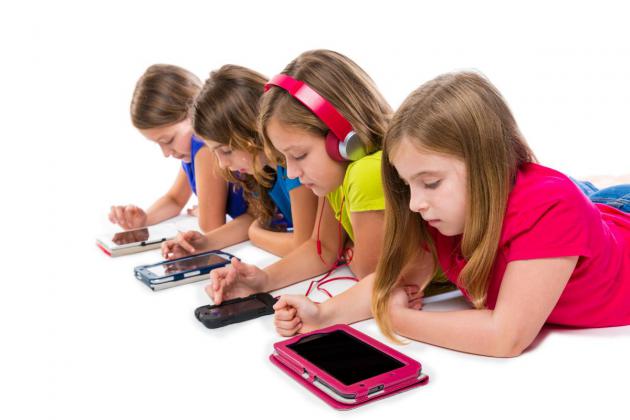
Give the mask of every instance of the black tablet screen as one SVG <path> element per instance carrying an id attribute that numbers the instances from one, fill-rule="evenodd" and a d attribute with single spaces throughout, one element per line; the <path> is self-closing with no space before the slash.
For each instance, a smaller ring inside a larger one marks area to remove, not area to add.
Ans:
<path id="1" fill-rule="evenodd" d="M 309 336 L 298 342 L 287 346 L 299 355 L 334 377 L 345 385 L 350 385 L 404 366 L 401 362 L 341 330 L 337 330 L 326 334 Z"/>
<path id="2" fill-rule="evenodd" d="M 240 315 L 246 312 L 261 310 L 266 308 L 266 305 L 261 300 L 257 299 L 248 299 L 229 304 L 225 304 L 211 309 L 209 311 L 210 316 L 215 317 L 227 317 Z"/>

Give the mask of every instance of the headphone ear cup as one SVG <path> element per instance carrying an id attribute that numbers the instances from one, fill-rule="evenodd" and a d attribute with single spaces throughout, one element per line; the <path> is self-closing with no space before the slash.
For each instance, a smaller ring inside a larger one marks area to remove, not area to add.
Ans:
<path id="1" fill-rule="evenodd" d="M 340 155 L 347 157 L 344 159 L 351 161 L 355 161 L 360 159 L 367 155 L 366 149 L 364 144 L 356 133 L 352 132 L 350 136 L 343 142 L 339 143 Z"/>
<path id="2" fill-rule="evenodd" d="M 339 146 L 340 142 L 339 140 L 331 130 L 329 130 L 326 136 L 325 142 L 326 148 L 327 153 L 333 160 L 341 162 L 345 161 L 339 150 Z"/>

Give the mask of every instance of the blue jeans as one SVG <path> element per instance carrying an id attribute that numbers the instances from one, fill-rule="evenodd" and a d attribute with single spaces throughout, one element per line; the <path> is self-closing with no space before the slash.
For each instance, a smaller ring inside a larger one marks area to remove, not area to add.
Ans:
<path id="1" fill-rule="evenodd" d="M 574 182 L 585 194 L 592 202 L 604 204 L 618 209 L 627 213 L 630 213 L 630 184 L 624 184 L 608 187 L 600 190 L 588 181 L 579 181 L 571 178 Z"/>

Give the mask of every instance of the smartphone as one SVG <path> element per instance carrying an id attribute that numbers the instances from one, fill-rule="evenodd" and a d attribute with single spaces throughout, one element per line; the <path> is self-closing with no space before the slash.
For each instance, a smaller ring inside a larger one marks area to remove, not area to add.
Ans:
<path id="1" fill-rule="evenodd" d="M 207 305 L 199 307 L 195 311 L 195 317 L 208 328 L 212 329 L 221 327 L 227 325 L 245 321 L 274 313 L 273 306 L 277 299 L 266 293 L 258 293 L 242 298 L 238 298 L 225 301 L 218 305 Z"/>
<path id="2" fill-rule="evenodd" d="M 229 264 L 234 255 L 221 251 L 210 251 L 202 253 L 172 260 L 168 260 L 153 264 L 139 266 L 134 269 L 135 277 L 140 280 L 148 286 L 154 291 L 203 280 L 208 278 L 212 270 Z"/>
<path id="3" fill-rule="evenodd" d="M 155 249 L 160 247 L 162 242 L 174 238 L 177 234 L 177 230 L 174 225 L 170 224 L 159 225 L 135 229 L 119 232 L 112 234 L 102 235 L 96 239 L 96 243 L 99 248 L 108 255 L 114 257 Z"/>

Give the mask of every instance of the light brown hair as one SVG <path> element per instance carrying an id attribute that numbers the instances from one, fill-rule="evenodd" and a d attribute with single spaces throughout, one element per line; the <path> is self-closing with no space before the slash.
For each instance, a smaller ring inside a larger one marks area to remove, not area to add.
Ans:
<path id="1" fill-rule="evenodd" d="M 254 175 L 240 174 L 236 177 L 227 167 L 224 171 L 225 178 L 243 188 L 245 198 L 255 217 L 259 219 L 262 225 L 269 228 L 275 212 L 275 206 L 268 193 L 275 171 L 265 167 L 260 163 L 259 155 L 264 149 L 257 128 L 257 121 L 260 97 L 262 96 L 267 78 L 255 71 L 236 65 L 224 65 L 220 69 L 213 71 L 205 82 L 194 104 L 193 129 L 201 138 L 229 146 L 229 148 L 246 151 L 254 157 Z"/>
<path id="2" fill-rule="evenodd" d="M 370 77 L 354 62 L 344 55 L 328 50 L 311 50 L 303 53 L 287 65 L 282 73 L 306 83 L 334 106 L 351 124 L 369 154 L 381 149 L 382 141 L 392 110 Z M 267 125 L 272 117 L 278 118 L 281 123 L 324 137 L 329 129 L 320 119 L 283 89 L 272 86 L 262 99 L 260 108 L 259 127 L 267 155 L 273 161 L 282 161 L 282 156 L 273 146 L 266 132 Z"/>
<path id="3" fill-rule="evenodd" d="M 466 217 L 461 244 L 462 255 L 468 260 L 457 281 L 470 295 L 475 308 L 485 308 L 489 277 L 495 260 L 508 198 L 519 166 L 536 160 L 521 134 L 509 108 L 498 91 L 485 77 L 473 72 L 462 72 L 442 75 L 426 83 L 409 95 L 395 114 L 385 137 L 382 164 L 382 172 L 386 201 L 386 225 L 384 249 L 378 264 L 372 299 L 372 310 L 379 326 L 386 336 L 394 340 L 388 312 L 388 302 L 392 291 L 400 277 L 401 272 L 420 247 L 426 247 L 430 251 L 437 268 L 436 249 L 428 233 L 426 222 L 409 208 L 410 190 L 401 179 L 391 161 L 392 155 L 403 138 L 411 141 L 421 150 L 449 155 L 462 160 L 467 168 L 467 200 Z"/>
<path id="4" fill-rule="evenodd" d="M 178 123 L 190 117 L 192 104 L 201 87 L 201 82 L 194 74 L 178 66 L 163 64 L 157 64 L 149 67 L 139 79 L 136 84 L 131 101 L 130 110 L 132 124 L 139 129 L 147 129 L 165 126 Z"/>

